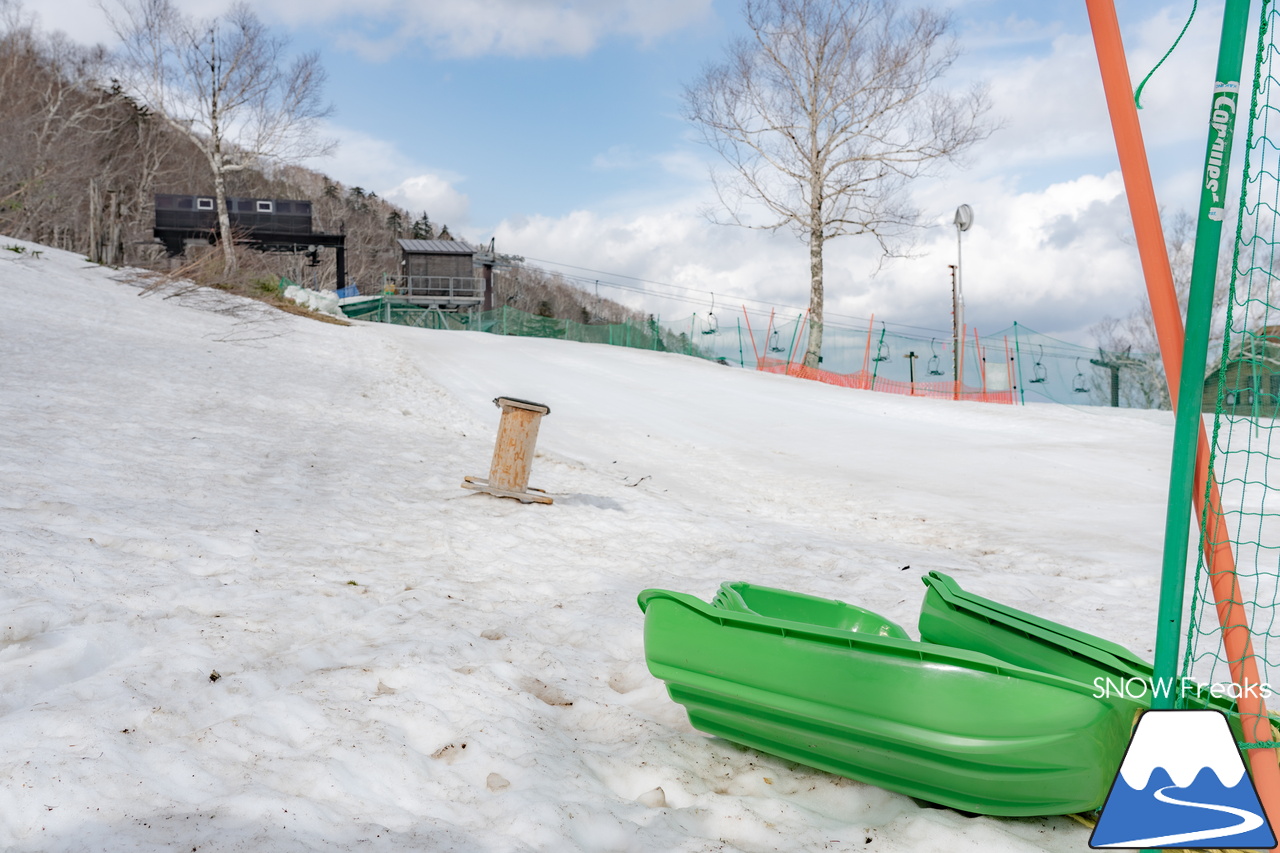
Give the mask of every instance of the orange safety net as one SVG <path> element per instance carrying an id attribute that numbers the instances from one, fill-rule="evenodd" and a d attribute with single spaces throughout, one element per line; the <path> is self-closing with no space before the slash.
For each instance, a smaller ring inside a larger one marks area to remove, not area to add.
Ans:
<path id="1" fill-rule="evenodd" d="M 1014 391 L 1010 388 L 1002 390 L 991 390 L 965 385 L 954 381 L 906 382 L 877 377 L 867 369 L 845 374 L 809 367 L 775 358 L 759 357 L 757 361 L 757 371 L 792 376 L 842 387 L 911 396 L 941 399 L 970 401 L 1011 405 L 1015 403 Z"/>

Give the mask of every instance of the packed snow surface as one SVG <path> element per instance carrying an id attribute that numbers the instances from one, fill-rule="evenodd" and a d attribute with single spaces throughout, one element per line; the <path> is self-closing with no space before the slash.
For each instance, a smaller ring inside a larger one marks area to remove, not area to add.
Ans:
<path id="1" fill-rule="evenodd" d="M 944 570 L 970 590 L 1150 653 L 1172 420 L 1167 414 L 1091 408 L 962 404 L 853 391 L 658 353 L 575 343 L 364 324 L 330 325 L 205 290 L 144 290 L 134 276 L 48 250 L 0 253 L 0 580 L 0 850 L 21 851 L 971 851 L 1086 850 L 1088 830 L 1069 819 L 976 819 L 698 734 L 645 667 L 637 592 L 659 586 L 710 598 L 721 581 L 742 580 L 846 600 L 913 627 L 928 570 Z M 503 394 L 548 404 L 530 484 L 555 495 L 553 506 L 528 505 L 460 489 L 464 475 L 487 476 L 499 414 L 491 400 Z"/>

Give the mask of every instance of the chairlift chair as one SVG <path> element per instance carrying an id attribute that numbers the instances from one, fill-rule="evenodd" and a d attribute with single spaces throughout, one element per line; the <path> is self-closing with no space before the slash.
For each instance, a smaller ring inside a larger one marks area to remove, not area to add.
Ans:
<path id="1" fill-rule="evenodd" d="M 771 334 L 769 346 L 769 351 L 775 353 L 780 353 L 786 351 L 780 344 L 779 333 L 776 329 Z"/>
<path id="2" fill-rule="evenodd" d="M 1084 375 L 1080 368 L 1080 360 L 1077 356 L 1076 360 L 1077 372 L 1075 376 L 1073 384 L 1073 391 L 1076 393 L 1088 393 L 1090 389 L 1087 387 Z"/>
<path id="3" fill-rule="evenodd" d="M 708 313 L 705 325 L 707 326 L 702 330 L 702 334 L 707 335 L 717 334 L 719 330 L 718 321 L 714 314 L 715 300 L 714 293 L 712 293 L 711 307 Z"/>
<path id="4" fill-rule="evenodd" d="M 1043 355 L 1043 345 L 1040 345 L 1040 353 L 1033 366 L 1033 377 L 1030 381 L 1031 384 L 1041 384 L 1047 382 L 1047 370 L 1042 363 Z"/>
<path id="5" fill-rule="evenodd" d="M 940 376 L 945 375 L 940 366 L 940 357 L 936 351 L 936 339 L 931 339 L 931 347 L 932 355 L 928 362 L 927 369 L 929 375 L 934 376 Z"/>

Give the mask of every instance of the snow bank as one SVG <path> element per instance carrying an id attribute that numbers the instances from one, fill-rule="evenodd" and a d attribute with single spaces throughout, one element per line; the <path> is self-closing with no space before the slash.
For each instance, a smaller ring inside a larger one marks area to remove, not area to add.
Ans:
<path id="1" fill-rule="evenodd" d="M 308 289 L 295 285 L 290 285 L 284 289 L 284 296 L 303 306 L 315 311 L 338 317 L 344 316 L 339 307 L 339 300 L 336 292 L 330 291 L 321 292 Z"/>
<path id="2" fill-rule="evenodd" d="M 0 848 L 9 851 L 161 850 L 240 851 L 1016 851 L 1085 849 L 1088 832 L 1067 819 L 972 819 L 697 734 L 644 666 L 637 592 L 654 585 L 710 596 L 720 581 L 742 579 L 847 599 L 913 626 L 927 570 L 948 571 L 967 588 L 1150 652 L 1170 419 L 1162 414 L 963 404 L 870 394 L 741 371 L 678 356 L 546 340 L 314 322 L 219 293 L 150 294 L 77 256 L 47 249 L 41 258 L 0 251 L 5 310 L 0 316 L 0 483 Z M 487 473 L 502 394 L 548 403 L 531 483 L 557 495 L 553 506 L 527 506 L 460 489 L 463 475 Z"/>

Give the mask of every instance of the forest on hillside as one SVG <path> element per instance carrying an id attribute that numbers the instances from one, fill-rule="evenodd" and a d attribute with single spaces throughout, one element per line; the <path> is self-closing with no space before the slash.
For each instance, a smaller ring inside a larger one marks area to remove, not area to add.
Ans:
<path id="1" fill-rule="evenodd" d="M 170 270 L 181 262 L 169 259 L 153 236 L 155 194 L 213 195 L 213 176 L 201 147 L 166 123 L 146 104 L 129 95 L 113 76 L 115 57 L 105 47 L 80 45 L 59 32 L 43 32 L 16 0 L 0 0 L 0 123 L 5 144 L 0 146 L 0 233 L 83 254 L 94 262 Z M 466 240 L 422 211 L 415 215 L 360 186 L 349 186 L 313 169 L 277 160 L 259 160 L 248 167 L 225 173 L 227 196 L 311 200 L 314 232 L 346 234 L 347 275 L 366 292 L 380 292 L 383 277 L 399 273 L 398 238 Z M 509 257 L 494 280 L 499 303 L 532 313 L 589 323 L 641 321 L 644 315 L 609 300 L 594 299 L 557 275 Z M 321 265 L 311 268 L 303 255 L 260 255 L 241 248 L 244 276 L 285 276 L 308 286 L 330 289 L 336 284 L 333 252 L 320 252 Z"/>

